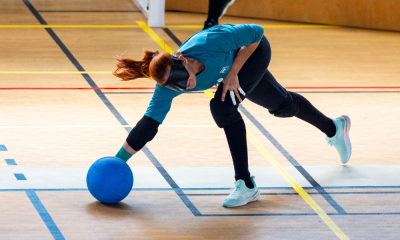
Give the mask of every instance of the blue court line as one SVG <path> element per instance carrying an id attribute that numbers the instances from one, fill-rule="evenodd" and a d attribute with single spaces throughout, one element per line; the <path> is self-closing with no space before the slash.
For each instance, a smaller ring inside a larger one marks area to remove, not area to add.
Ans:
<path id="1" fill-rule="evenodd" d="M 146 146 L 141 149 L 149 159 L 168 183 L 171 187 L 177 189 L 175 192 L 194 215 L 198 216 L 200 213 L 190 200 L 186 196 L 168 173 L 158 161 Z M 45 29 L 61 49 L 78 71 L 85 71 L 84 69 L 51 28 L 45 28 Z M 107 107 L 122 125 L 129 125 L 122 116 L 107 98 L 101 90 L 94 90 L 99 97 Z M 22 0 L 32 13 L 42 25 L 47 25 L 46 21 L 45 21 L 29 1 L 30 0 Z M 97 84 L 94 82 L 88 74 L 81 74 L 92 88 L 98 88 Z M 133 129 L 129 127 L 125 127 L 125 129 L 128 133 Z"/>
<path id="2" fill-rule="evenodd" d="M 331 186 L 329 187 L 323 187 L 326 189 L 347 189 L 364 188 L 400 188 L 400 186 Z M 306 189 L 305 187 L 304 189 Z"/>
<path id="3" fill-rule="evenodd" d="M 64 239 L 61 233 L 58 229 L 51 217 L 48 213 L 38 197 L 37 196 L 34 190 L 25 190 L 26 193 L 40 215 L 48 228 L 53 235 L 55 239 Z M 305 216 L 314 215 L 312 216 L 318 215 L 315 213 L 269 213 L 265 214 L 203 214 L 197 215 L 204 217 L 235 216 Z M 400 212 L 375 212 L 371 213 L 346 213 L 342 214 L 338 213 L 326 213 L 329 215 L 400 215 Z"/>
<path id="4" fill-rule="evenodd" d="M 134 188 L 130 191 L 175 191 L 179 190 L 184 191 L 214 191 L 229 190 L 232 188 Z M 88 188 L 62 188 L 58 189 L 0 189 L 0 192 L 25 191 L 31 190 L 36 191 L 88 191 Z M 400 186 L 342 186 L 338 187 L 325 187 L 325 189 L 366 189 L 370 188 L 375 189 L 384 188 L 382 189 L 389 188 L 400 188 Z M 293 190 L 293 187 L 259 187 L 260 190 Z M 387 192 L 383 192 L 375 191 L 373 192 L 364 192 L 367 193 L 375 194 L 384 193 L 400 193 L 395 191 Z M 346 194 L 347 192 L 328 192 L 331 194 Z M 304 189 L 314 190 L 317 188 L 311 187 L 304 187 Z M 309 193 L 307 194 L 321 194 L 319 193 Z M 355 194 L 360 192 L 349 192 Z M 292 194 L 297 194 L 296 192 Z M 189 193 L 185 195 L 190 195 Z"/>
<path id="5" fill-rule="evenodd" d="M 228 217 L 237 216 L 235 217 L 244 216 L 317 216 L 317 214 L 315 213 L 267 213 L 265 214 L 203 214 L 200 216 L 205 217 Z M 371 213 L 327 213 L 327 215 L 336 216 L 359 215 L 357 216 L 364 215 L 400 215 L 400 212 L 373 212 Z"/>
<path id="6" fill-rule="evenodd" d="M 23 175 L 25 174 L 20 173 L 16 173 L 14 174 L 17 180 L 27 180 L 25 176 Z"/>
<path id="7" fill-rule="evenodd" d="M 328 189 L 366 189 L 371 188 L 375 189 L 384 188 L 400 188 L 400 186 L 326 186 L 323 188 Z M 183 190 L 229 190 L 232 188 L 180 188 Z M 261 190 L 277 190 L 281 189 L 286 190 L 293 190 L 293 188 L 291 187 L 257 187 Z M 317 189 L 317 187 L 303 187 L 303 189 Z"/>
<path id="8" fill-rule="evenodd" d="M 17 164 L 14 159 L 5 159 L 5 160 L 8 166 L 9 165 L 17 165 Z"/>
<path id="9" fill-rule="evenodd" d="M 200 216 L 205 217 L 228 217 L 251 216 L 317 216 L 317 214 L 315 213 L 267 213 L 265 214 L 203 214 Z M 328 215 L 330 214 L 328 213 L 327 213 Z"/>
<path id="10" fill-rule="evenodd" d="M 304 167 L 299 164 L 288 152 L 262 125 L 257 119 L 244 108 L 242 104 L 240 104 L 239 109 L 263 134 L 286 158 L 302 175 L 326 200 L 338 213 L 345 214 L 346 212 L 325 190 L 304 168 Z"/>
<path id="11" fill-rule="evenodd" d="M 65 239 L 61 233 L 57 226 L 36 194 L 35 191 L 30 190 L 26 190 L 28 191 L 25 191 L 28 197 L 32 203 L 49 230 L 50 232 L 56 240 L 61 240 Z"/>
<path id="12" fill-rule="evenodd" d="M 381 192 L 377 191 L 375 192 L 329 192 L 329 194 L 400 194 L 400 191 L 383 191 Z M 224 194 L 185 194 L 188 196 L 226 196 L 230 194 L 226 193 Z M 262 195 L 300 195 L 297 193 L 259 193 Z M 314 192 L 310 193 L 307 194 L 311 195 L 319 195 L 322 193 L 317 192 Z"/>
<path id="13" fill-rule="evenodd" d="M 0 151 L 8 151 L 5 145 L 0 145 Z"/>

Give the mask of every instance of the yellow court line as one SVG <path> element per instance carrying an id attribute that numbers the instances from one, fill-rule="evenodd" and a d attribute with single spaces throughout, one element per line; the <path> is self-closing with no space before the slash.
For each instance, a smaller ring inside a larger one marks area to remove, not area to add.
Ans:
<path id="1" fill-rule="evenodd" d="M 252 143 L 261 153 L 278 171 L 288 182 L 294 189 L 310 206 L 326 224 L 337 236 L 340 239 L 349 239 L 333 221 L 323 210 L 309 195 L 293 178 L 273 157 L 261 144 L 253 135 L 250 131 L 246 129 L 247 135 Z M 155 32 L 148 26 L 143 22 L 137 22 L 157 43 L 164 49 L 168 52 L 173 53 L 172 49 L 167 46 L 162 40 L 161 38 L 157 36 Z M 209 89 L 204 91 L 207 96 L 211 99 L 214 97 L 214 93 Z"/>
<path id="2" fill-rule="evenodd" d="M 247 128 L 246 130 L 247 136 L 255 147 L 259 150 L 262 154 L 279 172 L 295 190 L 310 206 L 327 225 L 337 236 L 340 239 L 349 239 L 339 227 L 333 221 L 324 211 L 310 196 L 293 178 L 279 163 L 262 145 Z"/>
<path id="3" fill-rule="evenodd" d="M 140 26 L 136 25 L 0 25 L 0 28 L 137 28 Z"/>
<path id="4" fill-rule="evenodd" d="M 202 28 L 205 26 L 199 25 L 165 25 L 164 28 Z"/>
<path id="5" fill-rule="evenodd" d="M 339 28 L 339 26 L 327 25 L 260 25 L 264 28 Z"/>
<path id="6" fill-rule="evenodd" d="M 110 74 L 113 72 L 111 71 L 0 71 L 0 74 Z"/>
<path id="7" fill-rule="evenodd" d="M 259 25 L 262 26 L 264 28 L 339 28 L 339 26 L 327 25 Z M 203 28 L 203 26 L 201 25 L 166 25 L 165 28 Z"/>
<path id="8" fill-rule="evenodd" d="M 167 52 L 171 53 L 175 53 L 174 52 L 167 44 L 166 46 L 165 42 L 148 26 L 145 22 L 141 21 L 137 21 L 137 24 L 147 33 L 148 33 L 151 38 L 163 49 Z"/>

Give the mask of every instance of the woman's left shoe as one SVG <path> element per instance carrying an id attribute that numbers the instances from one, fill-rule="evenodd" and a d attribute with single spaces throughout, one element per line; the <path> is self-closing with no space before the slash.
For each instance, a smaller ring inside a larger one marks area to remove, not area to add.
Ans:
<path id="1" fill-rule="evenodd" d="M 350 118 L 346 115 L 342 115 L 338 117 L 333 119 L 332 120 L 336 127 L 336 134 L 332 137 L 330 138 L 326 136 L 325 138 L 330 145 L 335 147 L 338 152 L 340 156 L 341 160 L 342 163 L 345 164 L 349 161 L 352 151 L 349 135 L 351 124 Z"/>
<path id="2" fill-rule="evenodd" d="M 236 181 L 235 186 L 232 191 L 230 195 L 226 198 L 225 199 L 222 204 L 225 207 L 236 207 L 245 205 L 250 202 L 256 201 L 260 198 L 260 193 L 254 179 L 256 177 L 252 176 L 251 180 L 254 186 L 252 189 L 247 188 L 244 181 L 240 179 Z"/>

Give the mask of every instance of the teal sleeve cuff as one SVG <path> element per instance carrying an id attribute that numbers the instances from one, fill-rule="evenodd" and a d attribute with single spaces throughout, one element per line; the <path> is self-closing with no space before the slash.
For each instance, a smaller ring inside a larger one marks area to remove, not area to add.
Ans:
<path id="1" fill-rule="evenodd" d="M 126 163 L 132 156 L 132 154 L 128 153 L 122 146 L 121 148 L 115 156 L 116 157 L 117 157 L 125 161 Z"/>

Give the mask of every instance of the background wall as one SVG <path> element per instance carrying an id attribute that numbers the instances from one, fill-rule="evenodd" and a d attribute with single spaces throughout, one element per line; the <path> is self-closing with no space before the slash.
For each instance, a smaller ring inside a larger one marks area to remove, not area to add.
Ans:
<path id="1" fill-rule="evenodd" d="M 235 4 L 229 8 L 226 15 L 249 17 L 290 21 L 347 26 L 376 29 L 400 31 L 400 0 L 236 0 Z M 208 7 L 208 0 L 166 0 L 166 9 L 192 12 L 207 13 Z"/>

